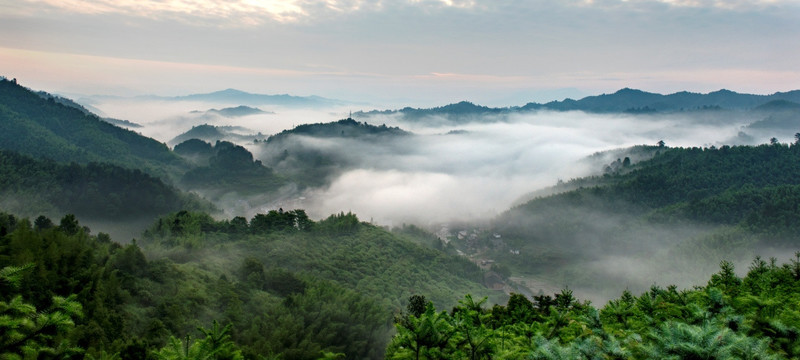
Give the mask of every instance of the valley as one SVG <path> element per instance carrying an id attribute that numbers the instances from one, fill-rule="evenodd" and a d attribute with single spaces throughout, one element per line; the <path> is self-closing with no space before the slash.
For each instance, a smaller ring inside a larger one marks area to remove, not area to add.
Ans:
<path id="1" fill-rule="evenodd" d="M 342 113 L 342 102 L 307 98 L 276 106 L 273 98 L 233 91 L 170 98 L 154 97 L 70 100 L 27 89 L 14 81 L 0 80 L 0 169 L 0 268 L 8 294 L 18 294 L 36 308 L 57 310 L 62 297 L 84 310 L 69 314 L 69 331 L 54 337 L 37 337 L 38 346 L 73 343 L 87 356 L 167 354 L 171 346 L 199 346 L 225 332 L 227 358 L 275 357 L 309 359 L 340 354 L 347 358 L 409 357 L 412 350 L 446 358 L 478 348 L 468 340 L 436 345 L 409 340 L 423 321 L 442 321 L 442 331 L 461 339 L 476 335 L 493 344 L 484 351 L 513 359 L 528 351 L 579 351 L 590 342 L 606 342 L 593 350 L 638 358 L 662 345 L 650 337 L 643 345 L 631 340 L 643 333 L 691 326 L 769 355 L 793 357 L 796 308 L 761 315 L 750 302 L 788 301 L 798 296 L 791 282 L 782 282 L 777 293 L 764 292 L 764 282 L 792 276 L 800 219 L 800 119 L 793 92 L 759 96 L 731 93 L 657 95 L 628 89 L 579 101 L 497 108 L 461 103 L 434 108 Z M 196 110 L 127 116 L 135 108 L 165 109 L 179 106 Z M 730 333 L 724 322 L 737 321 L 746 332 Z M 199 327 L 206 336 L 190 342 Z M 56 349 L 60 357 L 72 350 Z"/>

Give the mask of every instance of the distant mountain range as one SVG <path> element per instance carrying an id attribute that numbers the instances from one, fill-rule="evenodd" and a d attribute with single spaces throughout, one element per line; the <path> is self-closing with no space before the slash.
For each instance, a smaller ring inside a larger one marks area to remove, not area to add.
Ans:
<path id="1" fill-rule="evenodd" d="M 325 98 L 318 96 L 297 96 L 285 94 L 270 95 L 250 93 L 234 89 L 227 89 L 210 93 L 198 94 L 194 94 L 183 96 L 167 97 L 150 95 L 137 97 L 141 99 L 150 99 L 172 101 L 187 101 L 210 102 L 253 106 L 268 105 L 274 105 L 292 107 L 322 107 L 344 105 L 350 103 L 345 101 Z"/>
<path id="2" fill-rule="evenodd" d="M 355 116 L 400 115 L 406 120 L 413 121 L 423 117 L 438 116 L 450 121 L 468 121 L 476 117 L 490 115 L 500 115 L 540 110 L 561 111 L 581 111 L 595 113 L 654 113 L 690 111 L 727 110 L 774 110 L 775 106 L 784 109 L 800 106 L 800 90 L 763 95 L 743 94 L 727 90 L 721 90 L 706 94 L 683 92 L 666 95 L 625 88 L 611 94 L 606 94 L 585 97 L 579 100 L 568 99 L 543 103 L 528 103 L 523 106 L 492 108 L 478 105 L 465 101 L 435 108 L 421 109 L 408 107 L 398 110 L 356 112 Z"/>
<path id="3" fill-rule="evenodd" d="M 261 110 L 262 109 L 242 105 L 235 107 L 231 107 L 220 109 L 210 109 L 205 111 L 201 111 L 197 110 L 190 112 L 193 114 L 212 115 L 216 115 L 230 118 L 261 114 L 274 114 L 274 112 Z"/>

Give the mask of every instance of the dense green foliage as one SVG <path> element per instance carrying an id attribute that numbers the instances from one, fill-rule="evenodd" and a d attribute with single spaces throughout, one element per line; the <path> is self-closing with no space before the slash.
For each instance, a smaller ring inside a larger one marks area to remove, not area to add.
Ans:
<path id="1" fill-rule="evenodd" d="M 29 347 L 31 351 L 82 354 L 96 358 L 145 359 L 203 358 L 228 359 L 275 357 L 287 359 L 346 358 L 350 359 L 381 358 L 390 339 L 392 315 L 401 310 L 403 299 L 418 291 L 428 293 L 441 304 L 456 304 L 452 291 L 488 294 L 481 284 L 482 271 L 468 261 L 413 244 L 382 229 L 359 221 L 354 215 L 341 213 L 315 223 L 301 210 L 277 210 L 253 217 L 216 221 L 204 213 L 178 212 L 158 220 L 141 241 L 125 246 L 112 242 L 107 234 L 92 235 L 70 214 L 57 224 L 43 216 L 31 221 L 0 212 L 0 268 L 8 268 L 16 280 L 12 285 L 0 280 L 0 310 L 19 317 L 38 309 L 52 309 L 47 316 L 59 316 L 61 326 L 45 325 L 49 318 L 34 319 L 20 326 L 13 317 L 0 323 L 22 334 L 40 334 Z"/>
<path id="2" fill-rule="evenodd" d="M 179 157 L 170 152 L 166 145 L 128 130 L 117 127 L 100 119 L 96 115 L 87 114 L 76 108 L 58 103 L 52 98 L 46 99 L 12 81 L 0 80 L 0 149 L 11 150 L 24 154 L 69 163 L 105 162 L 129 168 L 135 168 L 164 177 L 171 169 L 182 168 L 184 164 Z"/>
<path id="3" fill-rule="evenodd" d="M 535 296 L 532 301 L 520 294 L 512 294 L 506 306 L 495 305 L 491 308 L 467 295 L 451 312 L 438 311 L 421 296 L 411 297 L 405 314 L 396 318 L 397 333 L 388 348 L 386 357 L 390 359 L 787 359 L 800 357 L 800 254 L 789 263 L 781 265 L 756 258 L 744 279 L 736 276 L 730 263 L 722 261 L 720 272 L 712 276 L 707 285 L 689 290 L 679 290 L 674 286 L 663 288 L 655 286 L 637 297 L 627 291 L 598 310 L 589 303 L 577 301 L 568 289 L 553 296 Z"/>
<path id="4" fill-rule="evenodd" d="M 234 190 L 243 195 L 257 193 L 263 193 L 277 190 L 285 181 L 274 173 L 271 168 L 266 167 L 258 160 L 254 160 L 253 155 L 244 147 L 225 141 L 217 141 L 213 147 L 205 147 L 202 141 L 194 139 L 187 141 L 176 146 L 176 152 L 193 159 L 194 162 L 207 165 L 197 167 L 185 173 L 181 179 L 181 186 L 190 189 L 201 189 L 208 193 L 223 194 Z"/>
<path id="5" fill-rule="evenodd" d="M 797 245 L 800 211 L 800 145 L 776 143 L 756 146 L 728 146 L 704 148 L 660 148 L 653 158 L 624 166 L 622 161 L 617 169 L 600 176 L 566 182 L 554 189 L 564 192 L 533 199 L 510 210 L 493 220 L 490 228 L 481 232 L 478 240 L 468 243 L 456 239 L 452 243 L 462 251 L 509 266 L 514 274 L 563 285 L 568 284 L 580 293 L 597 292 L 600 298 L 607 298 L 627 286 L 640 292 L 653 283 L 677 283 L 686 287 L 713 272 L 713 264 L 724 259 L 743 263 L 761 249 L 793 249 Z M 503 237 L 495 239 L 493 233 Z"/>
<path id="6" fill-rule="evenodd" d="M 335 122 L 327 123 L 303 124 L 269 137 L 267 143 L 280 141 L 291 135 L 300 135 L 318 137 L 358 137 L 363 139 L 378 136 L 386 136 L 409 135 L 409 133 L 397 127 L 388 127 L 385 125 L 377 126 L 369 124 L 365 122 L 359 122 L 351 118 L 347 118 Z"/>
<path id="7" fill-rule="evenodd" d="M 271 136 L 266 141 L 257 142 L 264 164 L 301 187 L 317 187 L 326 185 L 344 171 L 359 166 L 358 159 L 361 154 L 348 148 L 354 146 L 377 143 L 384 145 L 391 141 L 407 138 L 412 134 L 395 127 L 377 126 L 349 118 L 329 123 L 304 124 Z"/>
<path id="8" fill-rule="evenodd" d="M 57 214 L 67 212 L 97 219 L 125 219 L 152 218 L 182 209 L 208 210 L 213 206 L 195 197 L 182 193 L 174 187 L 165 184 L 159 179 L 137 170 L 132 170 L 105 163 L 72 164 L 64 165 L 48 160 L 39 160 L 13 152 L 0 150 L 0 194 L 4 200 L 3 207 L 27 215 L 33 216 L 38 212 Z"/>
<path id="9" fill-rule="evenodd" d="M 251 135 L 247 134 L 252 131 L 244 127 L 232 126 L 220 126 L 205 124 L 194 126 L 191 129 L 177 136 L 168 142 L 169 145 L 174 146 L 192 139 L 201 140 L 207 142 L 213 143 L 224 140 L 232 141 L 238 143 L 249 143 L 255 140 L 262 140 L 266 137 L 260 133 Z"/>

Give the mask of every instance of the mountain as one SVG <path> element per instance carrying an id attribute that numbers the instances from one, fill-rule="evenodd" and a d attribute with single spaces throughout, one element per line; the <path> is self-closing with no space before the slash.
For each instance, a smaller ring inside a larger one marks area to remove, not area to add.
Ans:
<path id="1" fill-rule="evenodd" d="M 625 88 L 614 93 L 586 97 L 576 101 L 568 100 L 551 102 L 546 104 L 528 103 L 521 109 L 543 109 L 564 111 L 573 110 L 602 113 L 609 112 L 623 112 L 646 108 L 659 112 L 700 110 L 718 108 L 732 110 L 748 110 L 771 101 L 777 100 L 800 101 L 800 90 L 769 95 L 762 95 L 742 94 L 727 90 L 721 90 L 705 94 L 682 92 L 666 95 L 646 92 L 629 88 Z"/>
<path id="2" fill-rule="evenodd" d="M 188 195 L 154 177 L 140 171 L 123 168 L 112 164 L 91 163 L 80 165 L 74 163 L 67 165 L 44 159 L 38 159 L 7 150 L 0 150 L 0 204 L 0 208 L 27 216 L 35 216 L 43 214 L 57 215 L 68 213 L 95 220 L 135 221 L 141 219 L 152 219 L 158 216 L 183 209 L 210 210 L 212 206 L 194 196 Z"/>
<path id="3" fill-rule="evenodd" d="M 239 143 L 246 142 L 252 142 L 257 139 L 262 140 L 266 137 L 260 134 L 256 135 L 248 135 L 250 130 L 242 127 L 234 126 L 217 126 L 206 124 L 194 126 L 186 132 L 177 136 L 169 141 L 168 144 L 173 146 L 191 139 L 197 139 L 212 143 L 220 140 L 231 141 Z"/>
<path id="4" fill-rule="evenodd" d="M 509 114 L 541 110 L 560 111 L 580 111 L 596 113 L 645 113 L 684 112 L 719 110 L 751 110 L 773 101 L 800 102 L 800 90 L 764 95 L 741 94 L 727 90 L 721 90 L 705 94 L 682 92 L 666 95 L 625 88 L 611 94 L 606 94 L 585 97 L 579 100 L 568 99 L 543 103 L 530 103 L 520 106 L 493 108 L 477 105 L 466 101 L 434 108 L 420 109 L 409 107 L 397 110 L 355 112 L 356 117 L 365 117 L 399 115 L 406 121 L 418 121 L 424 118 L 426 122 L 435 124 L 438 120 L 444 123 L 461 123 L 503 120 Z"/>
<path id="5" fill-rule="evenodd" d="M 396 127 L 377 126 L 347 118 L 339 121 L 328 123 L 304 124 L 271 136 L 264 141 L 256 142 L 261 159 L 265 165 L 290 179 L 301 187 L 312 186 L 323 186 L 342 172 L 362 164 L 364 160 L 364 154 L 368 154 L 372 151 L 386 151 L 385 146 L 397 145 L 394 150 L 403 147 L 403 142 L 415 135 Z M 358 148 L 357 152 L 352 150 Z"/>
<path id="6" fill-rule="evenodd" d="M 0 149 L 10 150 L 36 157 L 46 158 L 61 162 L 105 162 L 129 168 L 141 169 L 164 177 L 171 169 L 185 166 L 182 160 L 170 151 L 166 145 L 132 131 L 120 128 L 102 120 L 98 117 L 73 106 L 64 105 L 53 98 L 45 98 L 11 81 L 4 80 L 0 82 Z"/>
<path id="7" fill-rule="evenodd" d="M 217 199 L 222 195 L 233 192 L 238 197 L 257 194 L 265 195 L 277 190 L 280 186 L 285 184 L 285 178 L 277 175 L 269 168 L 264 166 L 260 160 L 254 160 L 252 153 L 243 147 L 226 141 L 218 141 L 213 145 L 197 139 L 191 139 L 175 146 L 175 152 L 199 166 L 185 173 L 179 183 L 185 188 L 196 191 L 201 189 L 206 196 Z"/>
<path id="8" fill-rule="evenodd" d="M 795 134 L 800 131 L 800 103 L 784 100 L 774 100 L 754 108 L 753 112 L 763 117 L 763 118 L 748 125 L 749 130 L 764 130 L 776 133 L 784 133 Z"/>
<path id="9" fill-rule="evenodd" d="M 77 102 L 71 99 L 51 94 L 44 91 L 36 91 L 36 94 L 46 100 L 51 100 L 55 102 L 78 110 L 87 115 L 97 115 L 101 114 L 100 110 L 88 104 L 84 105 Z M 131 128 L 141 128 L 141 125 L 125 120 L 118 119 L 100 116 L 97 116 L 102 120 L 120 127 Z"/>
<path id="10" fill-rule="evenodd" d="M 292 107 L 323 107 L 344 105 L 348 102 L 316 96 L 295 96 L 286 94 L 272 95 L 258 94 L 250 93 L 234 89 L 227 89 L 210 93 L 195 94 L 171 97 L 147 96 L 143 98 L 172 101 L 194 101 L 233 104 L 240 104 L 252 106 L 267 105 L 274 105 Z"/>
<path id="11" fill-rule="evenodd" d="M 494 119 L 485 119 L 485 117 L 502 115 L 518 111 L 518 108 L 493 108 L 482 106 L 466 101 L 433 108 L 425 109 L 419 109 L 408 107 L 398 110 L 393 110 L 362 112 L 356 112 L 355 116 L 366 116 L 387 115 L 400 114 L 405 119 L 409 121 L 416 121 L 422 118 L 429 117 L 441 117 L 446 121 L 458 122 L 481 121 L 494 121 Z"/>
<path id="12" fill-rule="evenodd" d="M 191 112 L 192 114 L 215 115 L 232 118 L 252 115 L 263 114 L 274 114 L 274 112 L 263 111 L 263 110 L 256 108 L 241 105 L 236 107 L 231 107 L 219 109 L 211 109 L 204 111 L 200 111 L 196 110 Z"/>
<path id="13" fill-rule="evenodd" d="M 620 166 L 608 166 L 605 175 L 567 181 L 560 189 L 523 203 L 492 219 L 490 227 L 475 226 L 474 238 L 470 227 L 463 228 L 465 236 L 451 239 L 454 246 L 470 256 L 481 259 L 490 259 L 499 265 L 507 266 L 520 282 L 566 284 L 582 296 L 601 301 L 622 290 L 642 291 L 655 282 L 689 286 L 710 274 L 721 260 L 746 261 L 763 249 L 773 249 L 775 254 L 785 253 L 797 247 L 800 219 L 800 145 L 776 143 L 756 146 L 728 146 L 704 148 L 658 148 L 653 159 L 638 161 L 622 161 Z M 675 267 L 675 259 L 680 259 L 682 266 Z"/>
<path id="14" fill-rule="evenodd" d="M 6 323 L 27 325 L 14 327 L 15 333 L 31 334 L 26 354 L 39 353 L 37 345 L 50 345 L 46 353 L 62 359 L 64 352 L 114 354 L 143 358 L 177 349 L 206 359 L 205 350 L 225 359 L 261 358 L 318 359 L 325 353 L 346 353 L 350 359 L 381 359 L 393 334 L 391 324 L 413 294 L 422 293 L 442 307 L 456 306 L 459 299 L 453 293 L 471 293 L 477 296 L 491 296 L 492 301 L 504 301 L 506 296 L 483 286 L 484 272 L 467 259 L 415 244 L 403 235 L 360 221 L 355 215 L 340 213 L 319 221 L 309 220 L 304 211 L 278 209 L 246 218 L 215 220 L 206 213 L 182 211 L 157 219 L 139 240 L 123 247 L 103 232 L 93 235 L 73 216 L 65 216 L 58 222 L 42 216 L 33 221 L 0 211 L 0 298 Z M 37 330 L 42 318 L 60 322 L 41 337 Z M 9 344 L 0 349 L 0 354 L 7 358 L 16 348 Z M 208 337 L 214 339 L 210 348 L 203 345 Z"/>
<path id="15" fill-rule="evenodd" d="M 386 136 L 404 136 L 412 134 L 397 127 L 388 127 L 384 124 L 379 126 L 369 124 L 365 122 L 359 122 L 351 118 L 347 118 L 335 122 L 308 124 L 299 125 L 292 129 L 285 130 L 280 133 L 271 136 L 265 141 L 268 143 L 281 141 L 290 136 L 308 136 L 322 138 L 349 138 L 374 139 Z"/>

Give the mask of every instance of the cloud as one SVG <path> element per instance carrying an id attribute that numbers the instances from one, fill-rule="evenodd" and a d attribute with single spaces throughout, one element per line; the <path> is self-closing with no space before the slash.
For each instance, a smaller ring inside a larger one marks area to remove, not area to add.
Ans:
<path id="1" fill-rule="evenodd" d="M 731 10 L 749 10 L 770 7 L 798 5 L 795 0 L 743 0 L 731 1 L 709 0 L 582 0 L 563 3 L 556 5 L 541 1 L 531 1 L 523 5 L 499 3 L 493 0 L 415 0 L 393 1 L 371 0 L 166 0 L 25 0 L 8 5 L 8 10 L 18 14 L 33 15 L 36 10 L 42 11 L 42 5 L 53 10 L 80 14 L 101 15 L 114 14 L 158 20 L 176 20 L 197 25 L 215 25 L 227 27 L 252 27 L 271 22 L 288 23 L 320 21 L 332 17 L 341 20 L 356 13 L 404 13 L 410 10 L 423 14 L 432 14 L 444 10 L 470 10 L 482 13 L 492 12 L 498 14 L 513 15 L 514 10 L 523 9 L 529 14 L 532 10 L 575 7 L 607 9 L 644 9 L 651 5 L 663 5 L 679 8 L 713 8 Z"/>
<path id="2" fill-rule="evenodd" d="M 366 220 L 373 219 L 377 224 L 396 225 L 406 222 L 427 225 L 459 219 L 489 219 L 508 208 L 520 197 L 534 190 L 555 184 L 559 178 L 564 180 L 597 173 L 613 159 L 597 159 L 596 163 L 580 161 L 595 152 L 640 144 L 654 144 L 662 138 L 671 146 L 715 145 L 735 135 L 746 120 L 724 115 L 724 119 L 697 119 L 678 114 L 649 117 L 586 114 L 581 112 L 554 113 L 541 112 L 496 119 L 483 119 L 490 123 L 436 126 L 443 123 L 432 118 L 413 123 L 404 123 L 393 117 L 377 117 L 366 119 L 371 124 L 399 125 L 420 135 L 375 141 L 361 141 L 357 139 L 294 137 L 290 143 L 306 149 L 312 148 L 337 160 L 340 172 L 328 186 L 311 190 L 301 196 L 307 199 L 303 206 L 315 217 L 319 218 L 342 211 L 353 211 Z M 270 155 L 253 148 L 254 155 L 269 164 Z M 442 135 L 453 129 L 467 130 L 459 133 Z M 290 148 L 288 153 L 296 153 L 300 149 Z"/>
<path id="3" fill-rule="evenodd" d="M 729 10 L 744 10 L 770 7 L 791 6 L 800 4 L 795 0 L 579 0 L 571 3 L 574 5 L 589 7 L 635 7 L 645 5 L 660 4 L 680 8 L 713 8 Z"/>
<path id="4" fill-rule="evenodd" d="M 261 25 L 268 22 L 289 23 L 320 19 L 332 15 L 344 16 L 356 12 L 385 10 L 398 4 L 387 5 L 384 1 L 355 0 L 163 0 L 24 0 L 17 4 L 15 13 L 30 15 L 34 14 L 34 8 L 43 5 L 51 9 L 70 13 L 96 15 L 118 14 L 126 16 L 162 20 L 178 20 L 196 25 L 219 24 L 221 19 L 225 27 L 247 27 Z M 476 6 L 476 1 L 470 0 L 408 0 L 398 5 L 430 10 L 445 8 L 470 9 Z"/>

